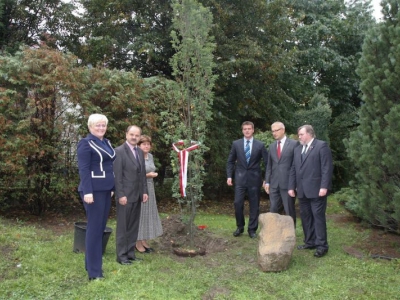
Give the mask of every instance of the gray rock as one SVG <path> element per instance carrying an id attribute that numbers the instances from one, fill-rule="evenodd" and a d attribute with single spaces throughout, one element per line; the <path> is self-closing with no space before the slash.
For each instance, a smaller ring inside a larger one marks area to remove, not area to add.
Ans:
<path id="1" fill-rule="evenodd" d="M 263 272 L 277 272 L 285 270 L 288 268 L 296 242 L 295 230 L 293 220 L 290 216 L 282 215 L 275 213 L 264 213 L 259 215 L 259 222 L 261 229 L 259 234 L 258 257 L 258 262 Z"/>

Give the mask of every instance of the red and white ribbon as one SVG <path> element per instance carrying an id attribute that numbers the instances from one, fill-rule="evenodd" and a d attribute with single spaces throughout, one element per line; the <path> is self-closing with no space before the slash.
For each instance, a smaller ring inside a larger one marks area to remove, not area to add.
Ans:
<path id="1" fill-rule="evenodd" d="M 173 148 L 177 153 L 178 151 L 178 156 L 180 164 L 180 170 L 179 174 L 180 182 L 180 187 L 181 195 L 182 197 L 186 197 L 187 175 L 187 168 L 188 162 L 189 152 L 198 148 L 199 148 L 199 144 L 195 144 L 197 143 L 193 141 L 191 141 L 191 146 L 185 149 L 181 150 L 179 150 L 177 146 L 183 146 L 185 141 L 181 140 L 177 142 L 172 144 Z"/>

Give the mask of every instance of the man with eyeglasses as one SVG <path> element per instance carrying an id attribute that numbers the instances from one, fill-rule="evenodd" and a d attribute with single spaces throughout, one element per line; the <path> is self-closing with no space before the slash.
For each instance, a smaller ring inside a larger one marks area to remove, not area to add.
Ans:
<path id="1" fill-rule="evenodd" d="M 299 142 L 287 137 L 285 133 L 285 125 L 281 122 L 276 122 L 271 125 L 271 129 L 273 136 L 276 141 L 269 146 L 269 150 L 268 161 L 265 176 L 265 181 L 264 188 L 270 199 L 270 212 L 279 214 L 283 207 L 286 215 L 290 215 L 293 219 L 295 227 L 296 224 L 295 197 L 290 197 L 288 193 L 288 185 L 290 170 L 292 165 L 294 154 L 294 150 L 299 144 Z"/>

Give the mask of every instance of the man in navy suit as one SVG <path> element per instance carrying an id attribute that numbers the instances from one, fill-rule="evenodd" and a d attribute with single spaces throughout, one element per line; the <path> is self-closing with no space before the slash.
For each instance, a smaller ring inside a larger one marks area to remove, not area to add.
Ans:
<path id="1" fill-rule="evenodd" d="M 301 146 L 298 146 L 295 150 L 294 159 L 289 178 L 289 195 L 295 198 L 295 189 L 297 192 L 297 196 L 299 200 L 300 213 L 304 235 L 304 244 L 297 247 L 299 250 L 306 249 L 316 249 L 314 257 L 323 257 L 328 251 L 326 221 L 325 212 L 326 214 L 327 198 L 328 192 L 331 188 L 331 182 L 333 171 L 333 164 L 331 151 L 326 142 L 316 139 L 313 127 L 310 125 L 304 125 L 298 128 L 298 135 Z"/>
<path id="2" fill-rule="evenodd" d="M 126 133 L 126 142 L 115 149 L 117 157 L 114 163 L 115 179 L 115 192 L 117 216 L 116 241 L 117 262 L 123 265 L 131 265 L 133 261 L 141 260 L 135 256 L 135 246 L 138 234 L 141 211 L 141 202 L 146 202 L 148 199 L 148 194 L 144 155 L 142 150 L 137 145 L 141 136 L 141 129 L 137 126 L 128 126 Z"/>
<path id="3" fill-rule="evenodd" d="M 285 134 L 285 127 L 283 123 L 279 122 L 276 122 L 271 125 L 271 129 L 273 136 L 276 141 L 269 146 L 268 162 L 265 175 L 265 183 L 264 187 L 267 194 L 269 194 L 270 200 L 270 212 L 275 213 L 279 213 L 281 210 L 283 205 L 286 215 L 290 215 L 293 219 L 295 226 L 296 224 L 295 197 L 290 197 L 288 193 L 288 187 L 289 175 L 293 160 L 294 154 L 294 149 L 298 146 L 299 142 L 289 138 Z"/>
<path id="4" fill-rule="evenodd" d="M 260 193 L 262 185 L 262 176 L 260 163 L 262 158 L 266 166 L 268 154 L 264 144 L 260 141 L 253 138 L 254 130 L 254 124 L 246 120 L 242 125 L 243 138 L 233 142 L 227 163 L 227 185 L 233 186 L 233 173 L 235 182 L 235 193 L 234 204 L 237 230 L 232 234 L 236 237 L 240 235 L 244 232 L 245 223 L 244 212 L 244 204 L 246 192 L 248 196 L 250 211 L 249 216 L 248 233 L 251 238 L 255 238 L 258 224 Z"/>

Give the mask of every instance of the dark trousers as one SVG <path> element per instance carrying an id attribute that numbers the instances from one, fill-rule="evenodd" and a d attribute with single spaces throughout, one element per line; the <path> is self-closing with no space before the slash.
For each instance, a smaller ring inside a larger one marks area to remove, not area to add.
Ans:
<path id="1" fill-rule="evenodd" d="M 287 189 L 283 189 L 270 187 L 269 193 L 270 203 L 270 212 L 275 213 L 280 213 L 283 205 L 285 213 L 285 214 L 291 216 L 294 222 L 294 226 L 296 226 L 296 219 L 295 202 L 295 198 L 290 197 Z"/>
<path id="2" fill-rule="evenodd" d="M 249 187 L 245 186 L 239 186 L 235 185 L 235 194 L 234 203 L 236 222 L 237 227 L 243 230 L 245 225 L 244 210 L 244 206 L 245 196 L 247 192 L 249 200 L 249 209 L 250 207 L 249 216 L 248 232 L 256 232 L 258 228 L 259 205 L 260 199 L 260 192 L 261 186 L 253 186 Z"/>
<path id="3" fill-rule="evenodd" d="M 327 237 L 326 216 L 325 216 L 327 204 L 327 197 L 309 198 L 299 198 L 300 213 L 304 235 L 304 243 L 308 246 L 314 246 L 318 249 L 328 249 Z"/>
<path id="4" fill-rule="evenodd" d="M 94 203 L 88 204 L 83 201 L 84 196 L 82 192 L 80 193 L 86 212 L 87 222 L 85 244 L 85 265 L 89 278 L 98 277 L 103 277 L 102 264 L 102 260 L 103 236 L 109 214 L 111 203 L 111 191 L 102 191 L 100 192 L 93 192 Z"/>
<path id="5" fill-rule="evenodd" d="M 141 211 L 141 201 L 139 200 L 135 202 L 129 202 L 125 205 L 120 205 L 117 199 L 116 211 L 117 215 L 116 238 L 116 247 L 117 261 L 119 262 L 124 261 L 135 258 L 135 247 L 137 239 L 138 234 L 140 217 Z"/>

